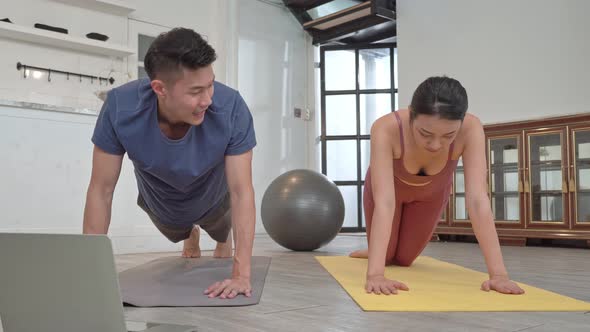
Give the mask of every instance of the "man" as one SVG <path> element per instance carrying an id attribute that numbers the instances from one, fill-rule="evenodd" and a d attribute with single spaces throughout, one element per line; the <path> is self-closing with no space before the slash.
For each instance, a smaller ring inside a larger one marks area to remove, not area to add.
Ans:
<path id="1" fill-rule="evenodd" d="M 251 296 L 250 270 L 255 220 L 255 206 L 251 172 L 252 150 L 256 144 L 252 117 L 244 101 L 237 91 L 215 81 L 212 65 L 216 58 L 215 50 L 198 34 L 190 29 L 176 28 L 157 37 L 148 50 L 143 63 L 149 78 L 130 82 L 109 92 L 97 121 L 92 140 L 94 144 L 92 175 L 88 189 L 83 228 L 84 234 L 106 234 L 109 228 L 113 193 L 120 173 L 123 156 L 125 152 L 133 163 L 139 192 L 137 203 L 147 214 L 162 234 L 174 243 L 184 240 L 183 257 L 200 257 L 199 238 L 199 227 L 205 230 L 217 243 L 214 257 L 232 257 L 232 224 L 236 246 L 232 277 L 209 286 L 205 293 L 210 297 L 232 298 L 240 294 Z"/>

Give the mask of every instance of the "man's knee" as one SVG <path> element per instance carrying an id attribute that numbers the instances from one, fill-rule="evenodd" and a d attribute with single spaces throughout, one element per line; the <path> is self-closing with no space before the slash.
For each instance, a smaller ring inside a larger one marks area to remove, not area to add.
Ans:
<path id="1" fill-rule="evenodd" d="M 207 223 L 198 225 L 208 233 L 211 238 L 217 242 L 222 243 L 228 242 L 229 235 L 231 231 L 231 209 L 229 209 L 220 217 Z"/>

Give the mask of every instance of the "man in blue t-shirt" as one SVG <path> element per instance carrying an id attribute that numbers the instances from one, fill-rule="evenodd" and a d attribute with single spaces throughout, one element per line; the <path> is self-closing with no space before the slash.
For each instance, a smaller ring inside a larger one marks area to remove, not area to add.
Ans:
<path id="1" fill-rule="evenodd" d="M 216 58 L 215 50 L 197 33 L 189 29 L 177 28 L 158 36 L 148 50 L 143 63 L 149 78 L 133 81 L 110 91 L 98 117 L 92 140 L 94 144 L 92 175 L 88 189 L 83 228 L 84 234 L 106 234 L 109 228 L 113 194 L 120 172 L 124 153 L 133 163 L 139 194 L 136 202 L 147 214 L 162 234 L 175 243 L 184 240 L 183 257 L 200 257 L 199 240 L 199 228 L 204 230 L 217 242 L 214 257 L 232 257 L 232 224 L 236 245 L 232 278 L 211 285 L 206 292 L 210 297 L 232 298 L 240 294 L 251 296 L 250 270 L 255 220 L 255 206 L 251 172 L 252 164 L 252 150 L 256 144 L 252 117 L 246 104 L 238 92 L 215 81 L 212 65 Z"/>

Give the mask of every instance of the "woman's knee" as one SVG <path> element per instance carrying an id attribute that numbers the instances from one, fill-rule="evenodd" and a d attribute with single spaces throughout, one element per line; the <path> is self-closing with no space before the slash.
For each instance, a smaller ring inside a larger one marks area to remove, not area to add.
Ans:
<path id="1" fill-rule="evenodd" d="M 409 267 L 415 261 L 416 257 L 417 256 L 412 256 L 396 255 L 393 260 L 393 263 L 396 265 L 405 267 Z"/>

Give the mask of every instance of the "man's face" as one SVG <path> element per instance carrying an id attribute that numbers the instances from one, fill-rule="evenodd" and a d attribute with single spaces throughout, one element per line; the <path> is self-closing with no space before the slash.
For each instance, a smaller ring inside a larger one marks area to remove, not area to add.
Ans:
<path id="1" fill-rule="evenodd" d="M 173 82 L 165 83 L 161 93 L 158 93 L 161 102 L 166 111 L 166 115 L 174 122 L 183 122 L 192 125 L 200 125 L 204 120 L 205 113 L 211 104 L 214 91 L 213 85 L 215 77 L 212 66 L 211 65 L 194 70 L 186 69 L 183 68 L 179 78 Z"/>

